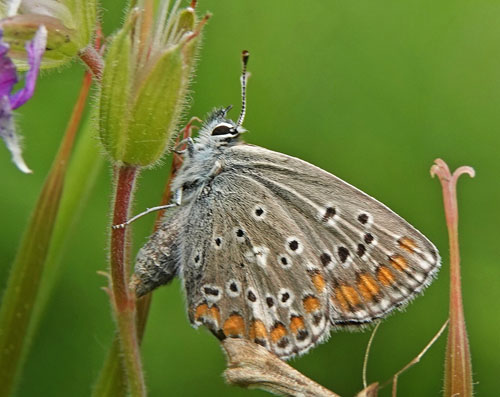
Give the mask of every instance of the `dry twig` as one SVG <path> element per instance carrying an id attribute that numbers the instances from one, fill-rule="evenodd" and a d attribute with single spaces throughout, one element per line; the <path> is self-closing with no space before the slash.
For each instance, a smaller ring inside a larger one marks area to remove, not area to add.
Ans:
<path id="1" fill-rule="evenodd" d="M 259 388 L 280 395 L 292 396 L 323 397 L 340 397 L 302 374 L 261 346 L 243 339 L 227 338 L 221 343 L 227 354 L 228 368 L 224 374 L 228 383 L 242 387 L 249 388 Z"/>

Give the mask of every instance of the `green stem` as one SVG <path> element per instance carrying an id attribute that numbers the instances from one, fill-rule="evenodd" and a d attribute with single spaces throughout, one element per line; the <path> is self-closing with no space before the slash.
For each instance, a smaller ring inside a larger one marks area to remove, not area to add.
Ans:
<path id="1" fill-rule="evenodd" d="M 54 288 L 60 278 L 62 267 L 62 261 L 68 241 L 73 235 L 73 230 L 78 223 L 83 211 L 94 188 L 99 174 L 104 163 L 104 159 L 95 140 L 95 128 L 92 115 L 88 115 L 84 121 L 66 173 L 65 182 L 57 217 L 44 266 L 44 270 L 40 287 L 33 311 L 28 338 L 36 334 L 41 320 L 45 314 L 46 308 L 50 304 Z"/>
<path id="2" fill-rule="evenodd" d="M 120 340 L 119 335 L 115 335 L 112 344 L 98 378 L 92 393 L 92 397 L 119 396 L 126 394 L 127 386 L 124 368 L 121 362 L 120 353 Z M 137 301 L 137 313 L 136 318 L 138 343 L 141 344 L 144 333 L 146 322 L 152 295 L 148 294 Z"/>
<path id="3" fill-rule="evenodd" d="M 0 397 L 12 395 L 29 344 L 28 331 L 32 317 L 33 309 L 38 293 L 45 262 L 50 244 L 55 223 L 59 208 L 68 162 L 79 126 L 91 84 L 91 77 L 86 72 L 81 89 L 62 142 L 43 187 L 17 253 L 2 301 L 0 312 Z"/>
<path id="4" fill-rule="evenodd" d="M 121 348 L 119 336 L 115 335 L 110 349 L 109 350 L 103 366 L 101 370 L 98 378 L 92 390 L 92 397 L 117 396 L 122 396 L 127 394 L 127 385 L 124 368 L 122 364 L 121 355 Z"/>

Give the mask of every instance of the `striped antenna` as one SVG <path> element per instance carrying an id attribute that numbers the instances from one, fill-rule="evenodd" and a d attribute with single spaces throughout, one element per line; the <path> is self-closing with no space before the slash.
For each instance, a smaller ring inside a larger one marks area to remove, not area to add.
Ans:
<path id="1" fill-rule="evenodd" d="M 241 92 L 242 98 L 241 111 L 237 123 L 236 128 L 240 127 L 244 120 L 246 112 L 246 86 L 248 77 L 247 70 L 247 65 L 249 57 L 249 52 L 245 50 L 242 53 L 242 64 L 243 62 L 242 70 L 242 74 L 240 79 L 241 83 Z"/>

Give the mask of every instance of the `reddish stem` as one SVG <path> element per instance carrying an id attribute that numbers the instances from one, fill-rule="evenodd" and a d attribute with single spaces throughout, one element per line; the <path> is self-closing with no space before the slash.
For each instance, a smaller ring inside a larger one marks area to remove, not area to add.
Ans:
<path id="1" fill-rule="evenodd" d="M 446 353 L 444 396 L 472 396 L 472 375 L 470 351 L 466 328 L 462 297 L 458 231 L 458 209 L 456 193 L 456 184 L 459 176 L 466 173 L 473 178 L 475 174 L 473 169 L 469 167 L 460 167 L 452 175 L 447 165 L 443 160 L 437 159 L 431 169 L 431 176 L 437 175 L 441 182 L 446 219 L 449 235 L 450 257 L 450 306 L 449 310 L 450 322 Z"/>
<path id="2" fill-rule="evenodd" d="M 100 82 L 102 77 L 102 74 L 104 66 L 104 61 L 99 52 L 93 47 L 89 45 L 82 50 L 79 55 L 81 59 L 92 73 L 97 81 Z"/>
<path id="3" fill-rule="evenodd" d="M 201 34 L 203 27 L 208 21 L 211 18 L 212 14 L 208 13 L 207 12 L 196 26 L 193 32 L 188 36 L 187 37 L 185 43 L 187 43 L 194 39 Z M 185 48 L 184 46 L 184 52 L 185 50 L 186 46 Z"/>
<path id="4" fill-rule="evenodd" d="M 64 139 L 61 145 L 60 151 L 58 153 L 55 161 L 60 161 L 64 166 L 68 163 L 69 158 L 77 132 L 79 128 L 92 82 L 92 75 L 88 71 L 84 76 L 78 97 L 73 109 L 70 119 L 68 123 Z"/>
<path id="5" fill-rule="evenodd" d="M 79 54 L 80 58 L 86 65 L 95 78 L 98 83 L 100 83 L 104 67 L 104 61 L 99 51 L 101 50 L 102 32 L 99 22 L 96 27 L 96 31 L 94 45 L 93 47 L 90 45 L 81 50 Z"/>
<path id="6" fill-rule="evenodd" d="M 135 295 L 128 288 L 129 272 L 129 260 L 127 238 L 129 229 L 123 228 L 112 229 L 111 237 L 110 258 L 111 271 L 112 295 L 118 327 L 127 378 L 131 396 L 145 396 L 146 392 L 137 335 Z M 116 177 L 116 189 L 113 214 L 113 224 L 119 224 L 125 222 L 128 217 L 133 195 L 135 183 L 139 168 L 132 166 L 119 166 L 115 169 Z"/>
<path id="7" fill-rule="evenodd" d="M 122 310 L 135 307 L 128 289 L 128 271 L 126 263 L 128 257 L 126 244 L 127 228 L 113 228 L 111 236 L 111 262 L 112 290 L 114 295 L 114 299 L 118 310 Z M 116 168 L 117 176 L 116 193 L 114 205 L 113 220 L 113 224 L 123 223 L 127 220 L 131 203 L 137 172 L 137 167 L 129 166 L 121 166 Z"/>

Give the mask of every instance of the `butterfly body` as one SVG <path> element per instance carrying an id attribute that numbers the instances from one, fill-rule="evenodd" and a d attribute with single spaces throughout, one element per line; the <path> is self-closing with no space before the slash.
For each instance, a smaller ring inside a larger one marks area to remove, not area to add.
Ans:
<path id="1" fill-rule="evenodd" d="M 239 137 L 243 129 L 226 117 L 226 110 L 218 110 L 211 115 L 194 142 L 190 142 L 184 156 L 184 162 L 172 184 L 172 189 L 180 193 L 179 205 L 168 212 L 161 226 L 139 253 L 136 264 L 137 294 L 142 295 L 178 276 L 182 278 L 186 292 L 189 319 L 194 326 L 205 325 L 220 339 L 231 337 L 248 339 L 263 346 L 284 359 L 306 352 L 329 335 L 331 328 L 348 326 L 359 327 L 385 316 L 396 308 L 403 306 L 429 284 L 439 268 L 439 258 L 436 248 L 428 239 L 383 204 L 331 174 L 302 160 L 242 142 Z"/>

